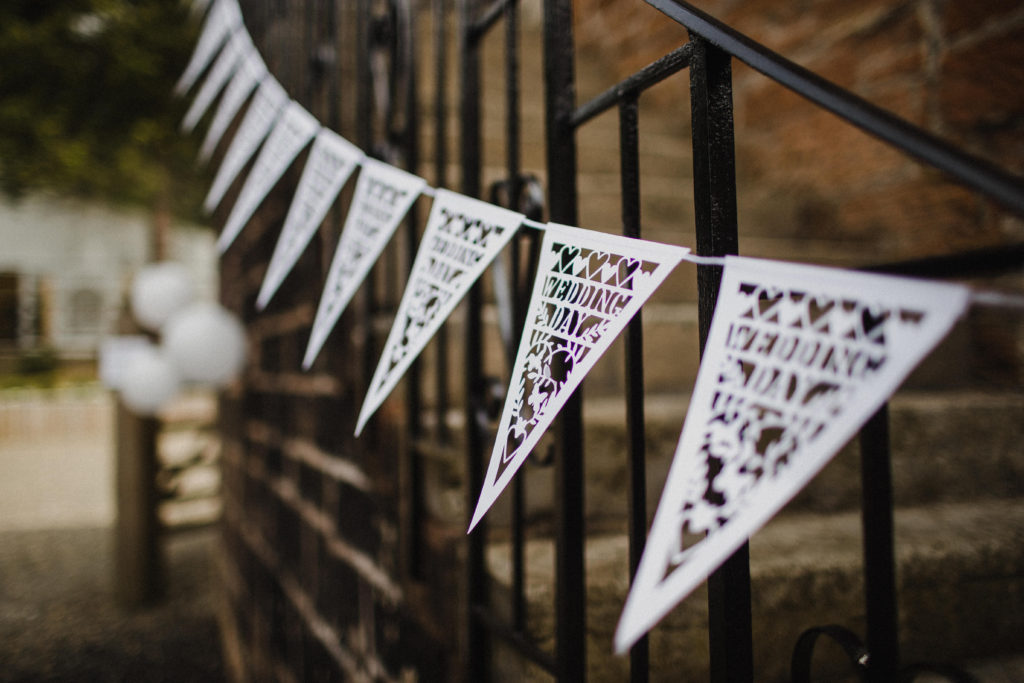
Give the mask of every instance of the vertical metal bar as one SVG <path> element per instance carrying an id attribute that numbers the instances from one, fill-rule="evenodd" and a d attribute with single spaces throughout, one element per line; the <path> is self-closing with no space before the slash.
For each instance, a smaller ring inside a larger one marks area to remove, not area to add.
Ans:
<path id="1" fill-rule="evenodd" d="M 518 51 L 518 3 L 510 2 L 504 6 L 505 49 L 506 123 L 506 173 L 509 208 L 518 209 L 520 170 L 519 72 Z M 511 525 L 512 555 L 512 618 L 514 627 L 519 631 L 525 627 L 525 565 L 524 556 L 525 536 L 524 523 L 526 490 L 523 477 L 516 477 L 513 483 Z M 513 326 L 518 325 L 519 311 L 513 311 Z M 515 279 L 518 275 L 514 264 L 510 275 Z"/>
<path id="2" fill-rule="evenodd" d="M 890 456 L 888 407 L 885 403 L 861 430 L 860 439 L 862 482 L 862 516 L 867 633 L 866 642 L 869 654 L 868 667 L 868 681 L 878 683 L 894 680 L 899 666 L 898 625 L 898 611 L 895 572 L 892 483 Z"/>
<path id="3" fill-rule="evenodd" d="M 433 6 L 435 77 L 436 87 L 434 107 L 435 141 L 435 182 L 438 187 L 447 187 L 447 165 L 448 161 L 447 136 L 447 0 L 433 0 Z M 435 337 L 436 342 L 435 407 L 436 435 L 439 443 L 446 443 L 450 440 L 447 425 L 447 413 L 449 401 L 448 360 L 448 336 L 446 326 L 442 326 Z"/>
<path id="4" fill-rule="evenodd" d="M 407 510 L 406 527 L 408 535 L 406 545 L 408 575 L 414 578 L 421 578 L 422 537 L 421 520 L 425 502 L 422 461 L 416 446 L 423 433 L 422 422 L 422 366 L 418 358 L 406 373 L 406 444 L 404 450 L 406 481 L 405 505 Z M 415 32 L 412 26 L 414 20 L 411 5 L 415 0 L 397 0 L 393 70 L 396 78 L 404 74 L 405 91 L 402 98 L 405 108 L 402 118 L 405 128 L 402 132 L 401 146 L 407 169 L 415 174 L 419 170 L 419 135 L 417 107 L 417 61 L 415 57 Z M 405 220 L 406 254 L 405 273 L 411 272 L 418 246 L 419 210 L 413 205 Z"/>
<path id="5" fill-rule="evenodd" d="M 481 152 L 480 97 L 480 73 L 479 56 L 472 29 L 476 0 L 459 0 L 459 53 L 461 80 L 460 97 L 460 160 L 462 193 L 472 197 L 480 197 Z M 467 526 L 484 478 L 484 435 L 480 417 L 483 406 L 482 315 L 482 291 L 478 282 L 467 294 L 465 325 L 465 404 L 467 483 Z M 467 596 L 466 681 L 476 683 L 490 681 L 489 660 L 489 641 L 483 629 L 477 626 L 474 609 L 485 604 L 487 597 L 487 576 L 485 562 L 486 521 L 482 521 L 467 540 Z"/>
<path id="6" fill-rule="evenodd" d="M 371 28 L 370 0 L 355 0 L 356 16 L 356 53 L 355 57 L 356 77 L 356 132 L 357 144 L 364 150 L 373 150 L 372 115 L 372 78 L 369 61 L 369 35 Z M 366 277 L 363 289 L 364 319 L 360 328 L 362 332 L 362 340 L 363 386 L 370 387 L 376 362 L 375 339 L 373 332 L 373 320 L 376 310 L 377 287 L 374 277 Z"/>
<path id="7" fill-rule="evenodd" d="M 585 590 L 583 476 L 582 386 L 564 406 L 558 424 L 559 450 L 555 462 L 556 528 L 556 663 L 558 680 L 564 683 L 583 681 L 585 677 Z M 571 0 L 545 0 L 543 16 L 548 196 L 551 220 L 568 224 L 577 224 L 576 150 L 575 132 L 570 123 L 575 104 L 574 50 Z"/>
<path id="8" fill-rule="evenodd" d="M 647 525 L 646 503 L 645 436 L 642 316 L 639 311 L 627 327 L 625 336 L 626 410 L 629 468 L 630 476 L 628 494 L 629 569 L 631 580 L 637 570 L 646 539 Z M 638 97 L 634 93 L 619 104 L 619 132 L 622 227 L 624 236 L 638 238 L 641 234 L 640 219 L 641 210 L 640 201 Z M 630 683 L 644 683 L 649 680 L 649 639 L 644 635 L 630 650 Z"/>
<path id="9" fill-rule="evenodd" d="M 696 35 L 691 34 L 694 50 L 690 68 L 696 232 L 697 254 L 712 256 L 737 253 L 738 247 L 732 103 L 731 59 L 728 54 Z M 745 544 L 709 578 L 708 591 L 711 680 L 716 683 L 748 683 L 753 680 L 752 634 L 750 592 L 749 546 Z M 698 270 L 698 304 L 700 348 L 703 354 L 720 284 L 721 268 L 700 266 Z"/>

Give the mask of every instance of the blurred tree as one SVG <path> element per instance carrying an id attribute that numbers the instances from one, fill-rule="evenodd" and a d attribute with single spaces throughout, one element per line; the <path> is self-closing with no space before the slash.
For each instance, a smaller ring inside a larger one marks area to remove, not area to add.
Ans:
<path id="1" fill-rule="evenodd" d="M 119 202 L 144 203 L 155 209 L 158 223 L 169 213 L 196 215 L 206 180 L 195 166 L 196 140 L 177 131 L 186 103 L 174 97 L 171 90 L 190 54 L 197 28 L 181 0 L 3 0 L 0 4 L 0 190 L 13 197 L 34 189 L 50 189 L 64 193 Z"/>

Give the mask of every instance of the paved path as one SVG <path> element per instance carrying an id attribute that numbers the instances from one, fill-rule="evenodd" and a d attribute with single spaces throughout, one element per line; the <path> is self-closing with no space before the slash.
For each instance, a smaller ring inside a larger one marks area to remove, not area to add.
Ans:
<path id="1" fill-rule="evenodd" d="M 107 393 L 99 389 L 46 395 L 38 392 L 0 392 L 0 683 L 59 682 L 210 682 L 224 680 L 215 615 L 216 597 L 211 557 L 217 538 L 214 530 L 185 532 L 165 539 L 166 596 L 152 607 L 127 611 L 116 606 L 113 588 L 113 469 L 112 404 Z"/>

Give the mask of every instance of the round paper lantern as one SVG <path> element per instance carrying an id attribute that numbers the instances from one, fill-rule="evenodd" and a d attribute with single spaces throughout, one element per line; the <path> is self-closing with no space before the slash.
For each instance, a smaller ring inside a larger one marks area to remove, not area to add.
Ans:
<path id="1" fill-rule="evenodd" d="M 162 342 L 169 357 L 186 380 L 217 386 L 223 386 L 232 380 L 241 370 L 244 364 L 246 343 L 244 329 L 236 316 L 218 304 L 206 302 L 200 302 L 189 306 L 173 316 L 163 329 Z"/>
<path id="2" fill-rule="evenodd" d="M 159 331 L 166 322 L 177 312 L 192 302 L 194 298 L 194 291 L 190 275 L 185 266 L 176 262 L 165 261 L 146 265 L 137 273 L 133 281 L 131 295 L 131 307 L 134 318 L 141 326 L 152 331 Z"/>
<path id="3" fill-rule="evenodd" d="M 168 357 L 155 346 L 150 345 L 147 347 L 134 349 L 126 362 L 119 382 L 122 402 L 133 412 L 140 415 L 152 415 L 179 392 L 181 382 L 179 373 Z"/>

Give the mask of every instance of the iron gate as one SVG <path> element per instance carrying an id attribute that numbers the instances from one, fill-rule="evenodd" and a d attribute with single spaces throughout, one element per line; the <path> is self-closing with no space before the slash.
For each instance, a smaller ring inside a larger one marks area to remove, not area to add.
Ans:
<path id="1" fill-rule="evenodd" d="M 519 9 L 517 1 L 431 0 L 429 7 L 416 7 L 411 0 L 327 0 L 305 3 L 304 34 L 285 37 L 277 46 L 263 41 L 271 66 L 296 75 L 302 98 L 320 108 L 327 124 L 343 132 L 354 131 L 353 141 L 374 156 L 428 176 L 433 183 L 518 210 L 535 219 L 578 225 L 577 133 L 600 114 L 613 110 L 618 114 L 622 233 L 640 238 L 639 100 L 645 91 L 662 81 L 688 72 L 692 142 L 696 253 L 705 257 L 739 253 L 732 65 L 740 62 L 924 164 L 930 165 L 1018 216 L 1024 216 L 1024 193 L 1020 179 L 960 150 L 807 71 L 680 0 L 648 0 L 687 30 L 690 37 L 678 48 L 583 104 L 576 103 L 572 0 L 543 0 L 543 30 L 545 166 L 541 169 L 523 169 L 520 84 Z M 560 681 L 584 681 L 586 668 L 585 544 L 582 392 L 577 392 L 559 415 L 554 458 L 555 646 L 542 650 L 526 631 L 524 488 L 521 476 L 512 484 L 509 538 L 512 551 L 511 605 L 507 619 L 492 604 L 486 558 L 489 525 L 482 523 L 466 542 L 461 658 L 467 682 L 491 678 L 490 644 L 498 639 Z M 434 384 L 429 389 L 415 366 L 405 378 L 405 436 L 401 475 L 403 568 L 412 582 L 422 575 L 424 564 L 424 460 L 457 447 L 463 448 L 467 516 L 474 508 L 493 434 L 495 389 L 508 383 L 485 372 L 485 285 L 475 286 L 463 307 L 462 368 L 452 371 L 447 333 L 442 329 L 434 345 Z M 850 630 L 835 626 L 812 627 L 795 646 L 793 680 L 806 680 L 815 640 L 823 635 L 839 642 L 868 681 L 894 681 L 899 670 L 892 499 L 887 411 L 883 407 L 861 433 L 864 560 L 867 623 L 864 644 Z M 711 680 L 754 681 L 749 553 L 745 545 L 709 581 Z M 627 331 L 625 362 L 629 476 L 629 572 L 636 569 L 647 533 L 642 322 L 639 314 Z M 402 247 L 362 291 L 368 318 L 360 321 L 367 385 L 376 362 L 377 334 L 390 320 L 417 244 L 419 217 L 414 211 L 407 221 Z M 482 49 L 504 27 L 504 176 L 483 185 Z M 1024 243 L 918 261 L 870 265 L 870 270 L 950 278 L 983 272 L 1004 272 L 1024 265 Z M 513 242 L 504 281 L 494 286 L 513 295 L 498 311 L 521 329 L 538 240 L 536 231 L 524 228 Z M 721 272 L 719 266 L 697 266 L 700 348 L 708 334 Z M 652 665 L 644 638 L 630 652 L 630 681 L 648 681 Z M 432 131 L 421 130 L 420 76 L 429 69 L 433 76 Z M 289 11 L 282 3 L 248 1 L 246 17 L 258 26 L 268 15 Z M 417 22 L 430 16 L 433 64 L 420 63 Z M 353 41 L 350 83 L 342 83 L 344 53 L 336 48 L 338 35 Z M 451 164 L 448 120 L 458 120 L 458 161 Z M 450 412 L 462 410 L 462 442 L 452 434 Z M 450 83 L 449 45 L 455 45 L 456 84 Z M 420 158 L 424 136 L 434 151 L 430 164 Z M 336 104 L 355 94 L 347 114 Z M 432 411 L 428 415 L 422 395 L 432 392 Z M 513 334 L 503 351 L 512 358 Z M 355 19 L 347 28 L 338 15 Z"/>

